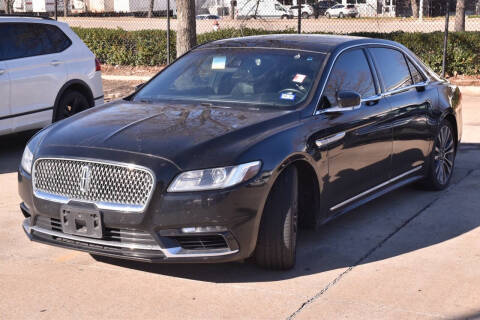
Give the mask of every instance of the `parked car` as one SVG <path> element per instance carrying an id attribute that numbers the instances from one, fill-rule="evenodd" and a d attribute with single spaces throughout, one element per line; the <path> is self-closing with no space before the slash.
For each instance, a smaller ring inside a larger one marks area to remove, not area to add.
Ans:
<path id="1" fill-rule="evenodd" d="M 325 16 L 328 18 L 335 17 L 341 18 L 348 17 L 359 17 L 359 14 L 358 10 L 355 5 L 351 4 L 346 5 L 340 4 L 338 4 L 330 8 L 325 12 Z"/>
<path id="2" fill-rule="evenodd" d="M 324 16 L 327 10 L 337 4 L 337 2 L 335 1 L 318 1 L 312 5 L 314 10 L 314 15 L 316 19 L 320 16 Z"/>
<path id="3" fill-rule="evenodd" d="M 462 133 L 461 96 L 457 87 L 438 77 L 409 50 L 395 41 L 326 35 L 264 35 L 214 41 L 199 46 L 174 62 L 129 97 L 81 113 L 51 126 L 36 134 L 26 146 L 19 171 L 19 190 L 26 234 L 35 241 L 97 254 L 151 262 L 221 262 L 239 260 L 253 256 L 260 266 L 275 269 L 288 269 L 294 266 L 298 227 L 316 227 L 388 192 L 413 182 L 421 182 L 431 189 L 440 190 L 448 186 L 453 172 L 456 152 Z"/>
<path id="4" fill-rule="evenodd" d="M 217 15 L 207 14 L 199 14 L 201 15 L 197 15 L 196 18 L 198 20 L 217 20 L 221 19 L 221 17 Z"/>
<path id="5" fill-rule="evenodd" d="M 94 55 L 74 32 L 65 24 L 46 18 L 33 18 L 2 16 L 0 22 L 0 88 L 0 135 L 27 130 L 41 128 L 51 123 L 65 118 L 93 106 L 103 104 L 103 93 L 100 64 Z"/>
<path id="6" fill-rule="evenodd" d="M 301 17 L 305 19 L 307 19 L 314 14 L 314 10 L 312 6 L 307 4 L 302 4 L 301 7 Z M 291 10 L 294 17 L 298 17 L 298 5 L 294 5 L 296 6 L 291 6 L 290 9 Z"/>
<path id="7" fill-rule="evenodd" d="M 236 16 L 240 18 L 246 19 L 269 18 L 274 18 L 289 19 L 293 18 L 293 14 L 291 10 L 283 5 L 279 2 L 275 0 L 267 1 L 237 0 L 237 12 Z"/>

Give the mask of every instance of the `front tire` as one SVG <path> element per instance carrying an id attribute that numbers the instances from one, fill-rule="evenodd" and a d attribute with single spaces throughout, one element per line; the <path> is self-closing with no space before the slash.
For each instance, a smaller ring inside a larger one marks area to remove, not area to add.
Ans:
<path id="1" fill-rule="evenodd" d="M 338 17 L 342 19 L 343 17 L 344 19 L 344 15 L 341 11 L 338 16 Z"/>
<path id="2" fill-rule="evenodd" d="M 424 181 L 423 185 L 429 189 L 434 190 L 443 190 L 449 185 L 453 172 L 455 160 L 456 152 L 455 137 L 452 125 L 449 121 L 443 119 L 434 142 L 434 146 L 430 158 L 430 163 L 427 175 Z"/>
<path id="3" fill-rule="evenodd" d="M 72 90 L 67 90 L 60 99 L 55 111 L 54 122 L 59 121 L 69 117 L 90 107 L 87 98 L 83 94 L 78 91 Z"/>
<path id="4" fill-rule="evenodd" d="M 307 12 L 303 12 L 305 13 L 302 13 L 301 17 L 302 15 L 302 19 L 308 19 L 309 18 L 309 14 Z"/>
<path id="5" fill-rule="evenodd" d="M 296 258 L 296 245 L 298 221 L 298 175 L 295 167 L 291 166 L 285 170 L 277 180 L 272 188 L 265 206 L 261 222 L 255 254 L 256 263 L 263 268 L 278 270 L 287 270 L 293 268 Z"/>

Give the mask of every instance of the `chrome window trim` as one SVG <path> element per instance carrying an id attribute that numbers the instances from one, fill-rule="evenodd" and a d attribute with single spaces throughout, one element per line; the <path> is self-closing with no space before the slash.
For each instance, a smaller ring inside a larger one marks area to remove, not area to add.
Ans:
<path id="1" fill-rule="evenodd" d="M 233 250 L 229 249 L 196 250 L 192 252 L 194 250 L 185 250 L 180 247 L 163 248 L 158 245 L 148 245 L 142 244 L 126 243 L 89 238 L 66 234 L 61 232 L 46 229 L 30 225 L 30 218 L 26 218 L 22 224 L 26 233 L 30 236 L 32 235 L 32 231 L 35 232 L 51 236 L 89 244 L 95 244 L 110 247 L 116 247 L 135 250 L 144 250 L 159 251 L 163 253 L 166 258 L 192 258 L 211 257 L 228 255 L 238 253 L 238 249 Z"/>
<path id="2" fill-rule="evenodd" d="M 324 93 L 325 87 L 330 77 L 332 69 L 340 55 L 344 52 L 351 49 L 360 47 L 361 49 L 366 48 L 369 46 L 387 47 L 395 49 L 402 52 L 419 70 L 422 74 L 426 80 L 424 82 L 411 85 L 400 89 L 407 90 L 413 87 L 416 87 L 428 85 L 431 81 L 430 77 L 425 71 L 423 66 L 419 65 L 415 59 L 411 55 L 403 49 L 397 46 L 391 44 L 379 43 L 372 43 L 364 43 L 352 45 L 342 49 L 336 54 L 330 67 L 327 74 L 326 80 L 323 84 L 321 90 L 313 115 L 317 115 L 323 113 L 318 107 L 322 98 Z M 391 91 L 383 92 L 379 94 L 382 98 L 387 94 L 389 95 L 396 94 Z M 345 108 L 340 108 L 343 109 L 335 112 L 346 111 L 352 111 Z M 371 98 L 373 97 L 369 97 L 364 100 L 376 100 Z M 328 110 L 333 108 L 327 108 L 322 111 Z"/>
<path id="3" fill-rule="evenodd" d="M 393 178 L 390 179 L 378 185 L 359 194 L 340 203 L 334 206 L 328 210 L 333 211 L 350 203 L 362 197 L 394 182 L 400 179 L 421 169 L 424 166 L 418 166 Z"/>
<path id="4" fill-rule="evenodd" d="M 42 157 L 35 160 L 32 169 L 32 187 L 34 196 L 37 198 L 57 203 L 66 204 L 72 201 L 76 201 L 84 203 L 88 203 L 96 205 L 98 209 L 118 211 L 126 212 L 139 213 L 144 212 L 148 206 L 155 191 L 157 182 L 156 177 L 153 171 L 147 167 L 120 162 L 119 162 L 86 158 L 64 157 Z M 110 165 L 147 172 L 151 177 L 153 181 L 152 184 L 152 189 L 147 200 L 143 206 L 104 202 L 98 201 L 90 201 L 72 198 L 40 191 L 35 189 L 35 185 L 36 163 L 43 160 L 51 160 L 72 161 Z"/>

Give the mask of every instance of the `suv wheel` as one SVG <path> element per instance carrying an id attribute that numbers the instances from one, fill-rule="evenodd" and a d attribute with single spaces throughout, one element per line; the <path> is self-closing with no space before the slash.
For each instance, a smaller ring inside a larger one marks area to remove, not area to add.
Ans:
<path id="1" fill-rule="evenodd" d="M 326 16 L 329 20 L 331 17 L 330 13 L 326 13 Z"/>
<path id="2" fill-rule="evenodd" d="M 456 153 L 455 146 L 455 140 L 452 126 L 449 121 L 443 120 L 440 126 L 440 128 L 435 139 L 434 146 L 430 158 L 429 170 L 425 179 L 422 184 L 429 189 L 438 190 L 443 190 L 449 185 L 453 172 Z"/>
<path id="3" fill-rule="evenodd" d="M 344 16 L 343 12 L 340 12 L 338 17 L 340 18 L 344 18 Z"/>
<path id="4" fill-rule="evenodd" d="M 265 206 L 261 222 L 255 254 L 255 260 L 259 266 L 270 269 L 283 270 L 291 269 L 295 265 L 296 251 L 296 244 L 298 220 L 298 182 L 297 171 L 294 166 L 289 166 L 281 175 L 277 180 L 272 188 Z"/>
<path id="5" fill-rule="evenodd" d="M 54 121 L 59 121 L 69 117 L 88 108 L 89 104 L 87 98 L 81 93 L 77 91 L 71 90 L 67 90 L 60 99 L 55 111 L 55 116 Z"/>
<path id="6" fill-rule="evenodd" d="M 301 16 L 302 16 L 303 19 L 308 19 L 309 18 L 309 14 L 307 12 L 303 12 Z"/>

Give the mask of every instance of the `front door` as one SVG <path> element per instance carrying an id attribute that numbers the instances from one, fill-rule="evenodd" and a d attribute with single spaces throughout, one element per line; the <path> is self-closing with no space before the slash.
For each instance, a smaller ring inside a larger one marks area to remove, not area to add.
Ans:
<path id="1" fill-rule="evenodd" d="M 373 75 L 371 62 L 368 58 L 364 49 L 354 49 L 342 53 L 335 63 L 324 90 L 322 108 L 318 111 L 320 115 L 320 121 L 326 122 L 326 131 L 321 138 L 316 139 L 317 147 L 328 149 L 328 179 L 324 190 L 326 196 L 321 198 L 328 206 L 330 214 L 334 214 L 346 208 L 374 188 L 388 180 L 390 176 L 392 143 L 391 112 L 390 105 L 379 95 L 380 91 L 377 80 Z M 333 107 L 338 107 L 337 96 L 340 91 L 353 91 L 361 94 L 362 100 L 360 106 L 343 111 L 340 107 L 334 112 L 329 112 Z"/>

